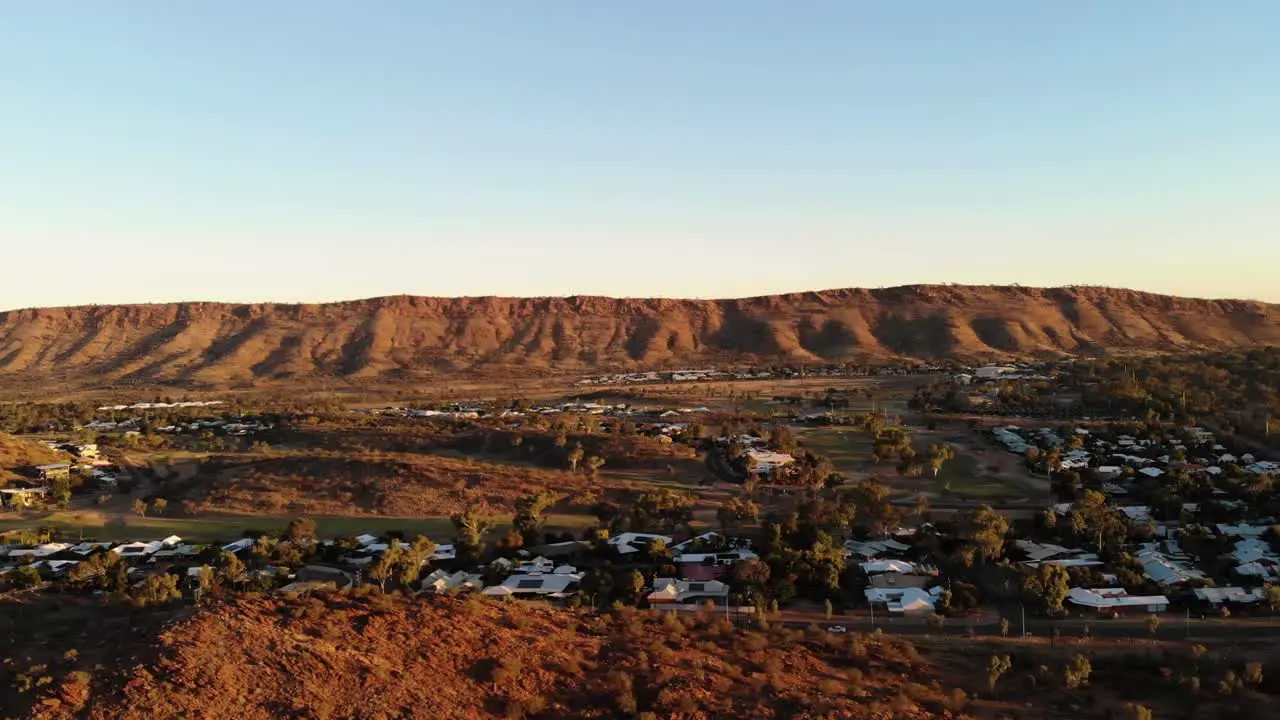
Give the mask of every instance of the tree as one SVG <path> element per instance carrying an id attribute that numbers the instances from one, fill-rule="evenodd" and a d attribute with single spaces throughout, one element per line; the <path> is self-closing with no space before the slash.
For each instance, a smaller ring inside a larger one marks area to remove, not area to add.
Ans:
<path id="1" fill-rule="evenodd" d="M 1092 669 L 1088 658 L 1078 653 L 1063 669 L 1063 678 L 1065 687 L 1070 690 L 1075 690 L 1088 685 Z"/>
<path id="2" fill-rule="evenodd" d="M 828 622 L 831 620 L 833 613 L 833 607 L 830 599 L 824 599 L 824 610 L 825 618 Z"/>
<path id="3" fill-rule="evenodd" d="M 731 577 L 736 584 L 749 585 L 760 587 L 765 585 L 770 580 L 770 570 L 769 565 L 760 559 L 753 558 L 736 562 L 731 568 Z"/>
<path id="4" fill-rule="evenodd" d="M 596 455 L 593 455 L 587 458 L 586 463 L 591 475 L 592 479 L 597 479 L 599 475 L 599 468 L 605 465 L 606 462 L 604 458 Z"/>
<path id="5" fill-rule="evenodd" d="M 22 588 L 30 588 L 38 586 L 42 581 L 40 574 L 32 565 L 21 565 L 13 571 L 11 576 L 13 584 L 17 587 Z"/>
<path id="6" fill-rule="evenodd" d="M 208 593 L 213 589 L 215 578 L 214 572 L 212 568 L 206 565 L 201 565 L 197 577 L 197 586 L 201 593 Z"/>
<path id="7" fill-rule="evenodd" d="M 147 505 L 145 501 L 139 498 L 134 500 L 132 504 L 132 511 L 140 517 L 145 517 L 147 512 Z"/>
<path id="8" fill-rule="evenodd" d="M 417 581 L 425 564 L 429 561 L 436 551 L 436 544 L 423 535 L 418 535 L 407 549 L 402 549 L 399 562 L 395 567 L 395 578 L 402 586 L 407 588 Z"/>
<path id="9" fill-rule="evenodd" d="M 542 514 L 546 508 L 552 505 L 556 500 L 555 496 L 545 492 L 538 492 L 517 499 L 515 504 L 516 512 L 513 518 L 513 529 L 520 534 L 525 545 L 533 545 L 537 544 L 543 521 Z"/>
<path id="10" fill-rule="evenodd" d="M 645 580 L 643 575 L 637 570 L 630 570 L 624 577 L 620 587 L 629 597 L 632 604 L 637 603 L 645 587 Z"/>
<path id="11" fill-rule="evenodd" d="M 168 502 L 165 498 L 158 498 L 153 501 L 151 506 L 156 515 L 162 516 L 167 508 Z"/>
<path id="12" fill-rule="evenodd" d="M 1051 613 L 1060 613 L 1063 608 L 1063 603 L 1070 591 L 1070 577 L 1067 571 L 1059 565 L 1052 563 L 1046 563 L 1039 566 L 1036 570 L 1024 575 L 1022 588 L 1024 596 L 1033 600 L 1038 599 L 1043 601 L 1046 610 Z"/>
<path id="13" fill-rule="evenodd" d="M 233 553 L 223 550 L 220 561 L 219 575 L 223 581 L 232 585 L 237 585 L 245 581 L 248 576 L 246 567 L 239 557 Z"/>
<path id="14" fill-rule="evenodd" d="M 178 576 L 166 573 L 162 575 L 153 575 L 148 577 L 142 586 L 133 597 L 134 602 L 142 606 L 162 604 L 182 598 L 178 586 Z"/>
<path id="15" fill-rule="evenodd" d="M 56 503 L 61 507 L 65 507 L 69 504 L 71 497 L 70 477 L 63 475 L 58 475 L 53 478 L 50 483 L 50 491 Z"/>
<path id="16" fill-rule="evenodd" d="M 1010 656 L 1006 655 L 1000 656 L 993 655 L 990 659 L 987 667 L 988 675 L 989 690 L 994 693 L 997 684 L 1000 677 L 1011 669 L 1012 665 Z"/>
<path id="17" fill-rule="evenodd" d="M 935 444 L 930 447 L 928 457 L 928 461 L 935 479 L 946 462 L 954 458 L 954 450 L 951 446 L 944 444 Z"/>
<path id="18" fill-rule="evenodd" d="M 1245 683 L 1257 687 L 1261 686 L 1263 679 L 1263 667 L 1261 663 L 1256 661 L 1249 661 L 1245 666 L 1243 679 Z"/>
<path id="19" fill-rule="evenodd" d="M 569 465 L 571 472 L 576 472 L 578 464 L 583 458 L 584 454 L 585 454 L 581 443 L 577 443 L 569 452 L 567 456 L 567 461 Z"/>
<path id="20" fill-rule="evenodd" d="M 396 574 L 396 569 L 402 558 L 402 551 L 399 545 L 399 541 L 393 539 L 386 550 L 381 553 L 370 566 L 369 577 L 379 584 L 379 589 L 385 592 L 385 583 Z"/>
<path id="21" fill-rule="evenodd" d="M 973 548 L 979 556 L 988 560 L 998 560 L 1002 554 L 1005 539 L 1010 527 L 1007 519 L 989 506 L 984 506 L 976 512 L 966 512 L 961 514 L 959 521 L 961 538 Z"/>
<path id="22" fill-rule="evenodd" d="M 1008 618 L 1002 618 L 1000 622 L 1000 633 L 1002 637 L 1007 637 L 1009 632 L 1010 623 Z"/>
<path id="23" fill-rule="evenodd" d="M 1153 720 L 1154 716 L 1151 710 L 1143 705 L 1132 703 L 1126 703 L 1123 707 L 1123 717 L 1127 720 Z"/>
<path id="24" fill-rule="evenodd" d="M 1156 638 L 1159 627 L 1160 627 L 1161 621 L 1160 617 L 1154 614 L 1150 614 L 1146 619 L 1145 623 L 1148 631 L 1153 640 Z"/>
<path id="25" fill-rule="evenodd" d="M 316 540 L 316 525 L 315 521 L 309 518 L 292 518 L 286 527 L 285 538 L 292 544 L 302 546 L 308 546 Z"/>
<path id="26" fill-rule="evenodd" d="M 464 511 L 453 516 L 451 520 L 457 532 L 456 543 L 457 556 L 462 562 L 473 563 L 477 561 L 483 549 L 483 537 L 492 527 L 492 522 L 479 516 L 477 511 L 472 506 Z"/>
<path id="27" fill-rule="evenodd" d="M 724 534 L 729 535 L 744 522 L 755 522 L 759 515 L 759 508 L 752 500 L 741 500 L 737 498 L 730 498 L 717 509 L 717 516 Z"/>

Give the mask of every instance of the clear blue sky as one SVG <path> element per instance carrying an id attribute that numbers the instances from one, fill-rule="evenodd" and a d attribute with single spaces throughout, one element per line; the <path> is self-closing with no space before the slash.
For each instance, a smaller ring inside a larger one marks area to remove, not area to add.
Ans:
<path id="1" fill-rule="evenodd" d="M 426 294 L 734 296 L 820 288 L 929 282 L 1115 285 L 1197 296 L 1280 298 L 1280 3 L 1273 0 L 874 1 L 782 2 L 775 0 L 471 2 L 0 2 L 0 268 L 0 308 L 177 299 L 316 301 L 401 293 Z"/>

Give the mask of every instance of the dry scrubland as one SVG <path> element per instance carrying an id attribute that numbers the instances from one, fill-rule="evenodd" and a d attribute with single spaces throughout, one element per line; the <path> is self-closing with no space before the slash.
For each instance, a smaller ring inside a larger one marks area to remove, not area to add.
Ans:
<path id="1" fill-rule="evenodd" d="M 409 381 L 469 370 L 532 378 L 549 371 L 586 372 L 601 368 L 645 368 L 730 362 L 799 363 L 905 358 L 1025 356 L 1039 353 L 1229 348 L 1280 343 L 1280 321 L 1275 306 L 1249 301 L 1190 300 L 1116 289 L 935 286 L 911 286 L 873 290 L 846 289 L 731 300 L 629 300 L 593 297 L 515 299 L 394 297 L 318 305 L 192 303 L 35 309 L 0 312 L 0 378 L 15 386 L 59 381 L 80 388 L 123 382 L 218 387 L 262 381 Z"/>
<path id="2" fill-rule="evenodd" d="M 5 601 L 0 607 L 0 647 L 7 657 L 0 671 L 0 711 L 9 717 L 122 719 L 163 718 L 546 718 L 840 718 L 874 720 L 925 718 L 1129 718 L 1124 703 L 1140 702 L 1161 718 L 1273 717 L 1267 677 L 1275 666 L 1263 650 L 1199 651 L 1174 643 L 1063 640 L 1055 644 L 994 638 L 868 636 L 776 627 L 760 630 L 736 627 L 710 611 L 678 618 L 631 611 L 595 616 L 538 605 L 451 598 L 411 598 L 370 592 L 322 593 L 308 598 L 251 596 L 213 600 L 202 607 L 136 608 L 92 602 Z M 1261 687 L 1245 668 L 1250 657 L 1263 657 Z M 1011 666 L 992 681 L 991 658 L 1007 656 Z M 1200 690 L 1188 690 L 1187 676 L 1204 680 Z"/>
<path id="3" fill-rule="evenodd" d="M 511 513 L 515 499 L 541 490 L 560 496 L 585 491 L 588 480 L 586 475 L 448 457 L 398 454 L 357 457 L 299 454 L 262 459 L 214 458 L 187 484 L 183 497 L 193 500 L 196 512 L 231 512 L 251 514 L 337 515 L 364 514 L 399 516 L 447 516 L 473 506 L 486 512 Z"/>

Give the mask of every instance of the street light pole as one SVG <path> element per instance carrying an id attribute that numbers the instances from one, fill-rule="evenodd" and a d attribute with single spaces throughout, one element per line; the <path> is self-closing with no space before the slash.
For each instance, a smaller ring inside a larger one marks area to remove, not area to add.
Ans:
<path id="1" fill-rule="evenodd" d="M 1020 599 L 1019 603 L 1021 611 L 1021 625 L 1022 635 L 1025 639 L 1026 635 L 1025 612 L 1025 607 L 1024 603 Z"/>

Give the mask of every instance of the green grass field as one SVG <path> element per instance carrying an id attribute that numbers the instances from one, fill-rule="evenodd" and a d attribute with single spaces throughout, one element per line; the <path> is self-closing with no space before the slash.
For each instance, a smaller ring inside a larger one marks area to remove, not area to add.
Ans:
<path id="1" fill-rule="evenodd" d="M 148 540 L 174 535 L 193 542 L 238 539 L 248 533 L 281 533 L 291 518 L 231 515 L 167 518 L 129 516 L 120 522 L 94 512 L 57 512 L 45 516 L 7 517 L 0 519 L 0 532 L 45 527 L 55 528 L 63 539 L 80 537 L 101 541 Z M 323 538 L 353 536 L 365 533 L 380 535 L 390 531 L 399 531 L 408 536 L 421 534 L 444 542 L 455 535 L 450 519 L 442 517 L 410 518 L 388 517 L 315 517 L 318 535 Z M 549 530 L 568 530 L 576 533 L 595 524 L 595 518 L 584 515 L 553 515 L 547 515 L 545 526 Z M 498 531 L 510 526 L 510 517 L 494 517 Z"/>
<path id="2" fill-rule="evenodd" d="M 908 480 L 894 476 L 895 487 L 907 483 L 913 492 L 927 492 L 939 497 L 946 495 L 954 498 L 989 501 L 1016 499 L 1026 495 L 1026 489 L 1012 481 L 989 475 L 974 456 L 962 452 L 942 466 L 935 479 L 927 466 L 919 478 Z M 889 476 L 893 475 L 893 465 L 870 466 L 874 444 L 863 431 L 852 428 L 829 427 L 802 431 L 797 436 L 802 445 L 829 458 L 837 470 L 845 471 L 870 470 Z M 949 494 L 942 491 L 948 482 L 950 486 Z"/>
<path id="3" fill-rule="evenodd" d="M 796 436 L 801 445 L 829 458 L 837 470 L 848 470 L 870 462 L 874 446 L 870 437 L 860 430 L 852 428 L 829 427 L 802 431 Z"/>
<path id="4" fill-rule="evenodd" d="M 929 478 L 939 494 L 946 483 L 950 483 L 950 494 L 961 498 L 977 500 L 993 500 L 1018 498 L 1025 495 L 1025 489 L 997 478 L 985 476 L 977 459 L 967 454 L 961 453 L 943 465 L 936 478 Z M 927 470 L 926 476 L 932 472 Z"/>

